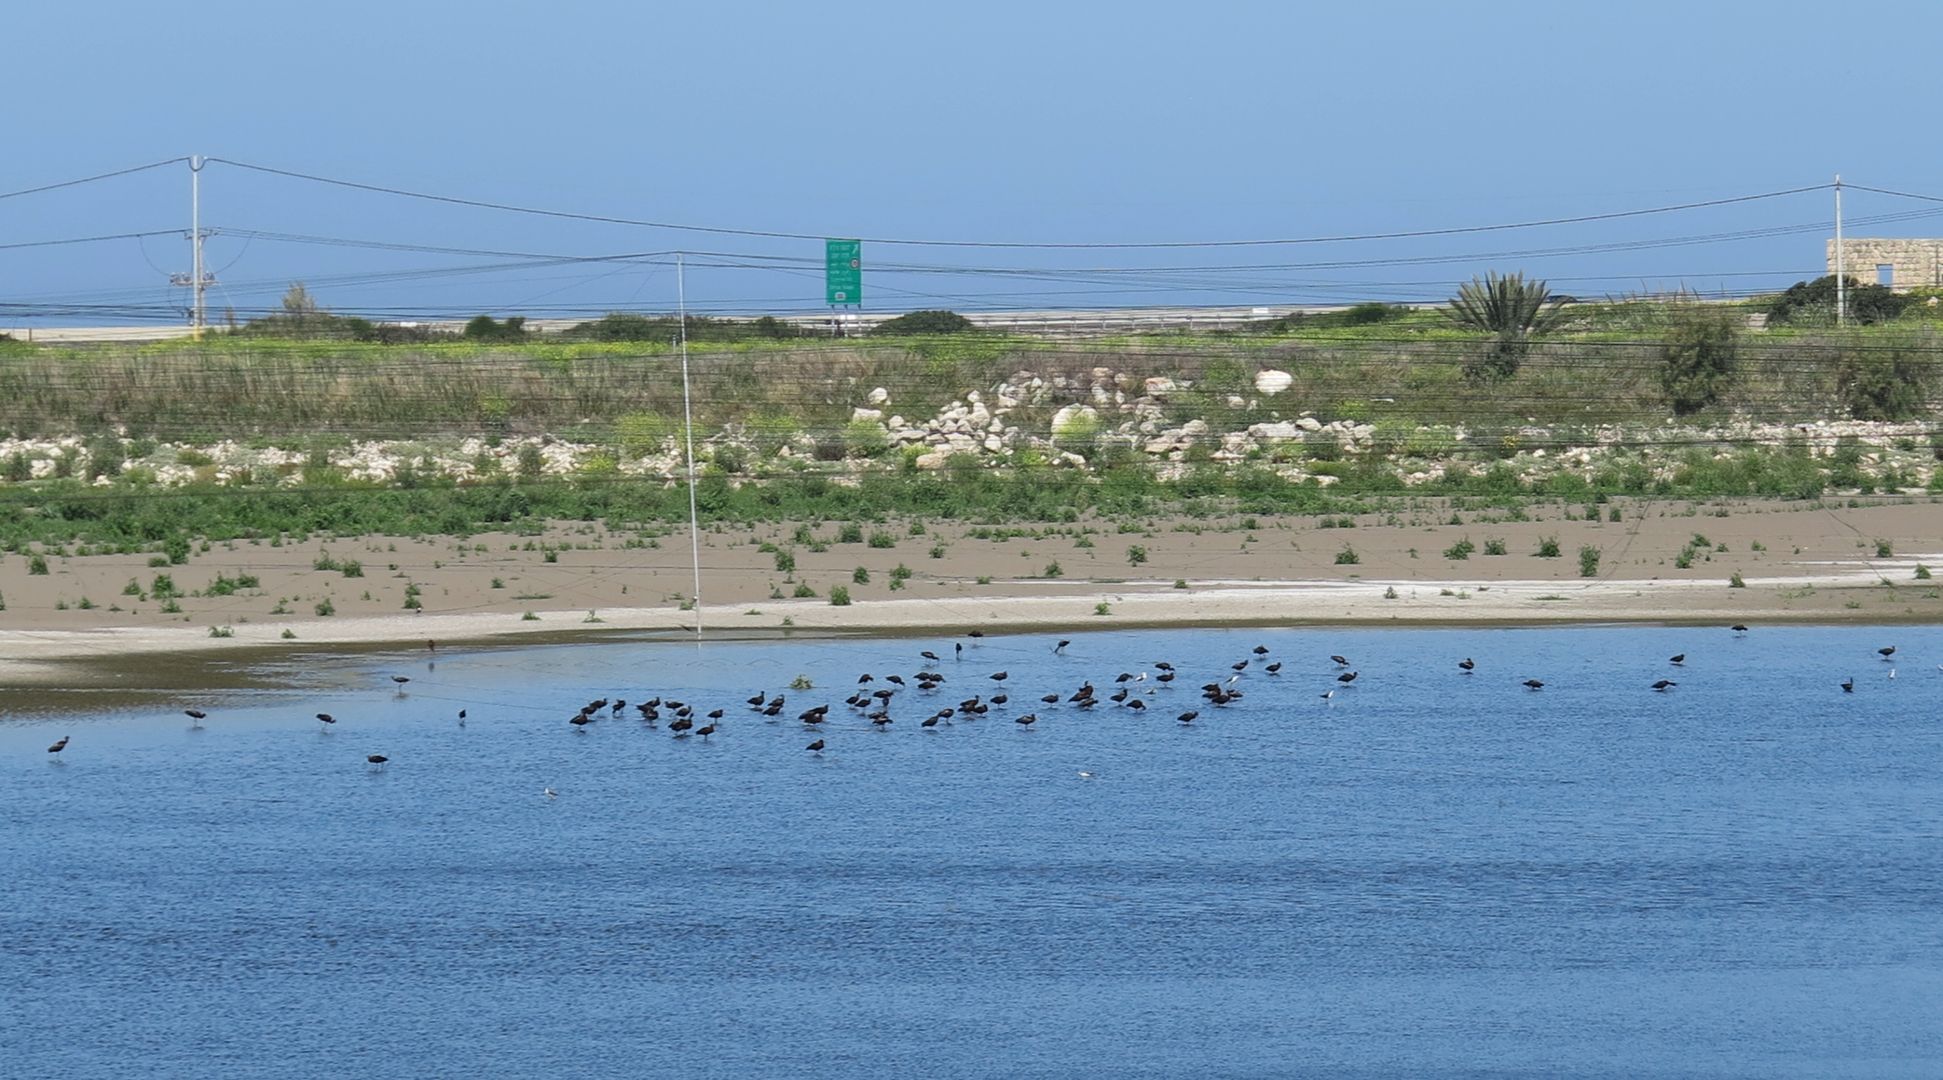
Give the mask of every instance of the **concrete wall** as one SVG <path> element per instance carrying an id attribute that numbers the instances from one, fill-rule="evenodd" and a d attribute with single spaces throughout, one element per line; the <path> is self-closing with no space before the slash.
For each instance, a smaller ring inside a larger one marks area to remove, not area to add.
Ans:
<path id="1" fill-rule="evenodd" d="M 1844 238 L 1844 267 L 1849 276 L 1866 284 L 1878 283 L 1878 265 L 1887 264 L 1894 266 L 1892 288 L 1899 292 L 1920 288 L 1943 287 L 1943 239 Z M 1836 269 L 1835 245 L 1832 237 L 1826 244 L 1827 273 L 1833 274 Z"/>

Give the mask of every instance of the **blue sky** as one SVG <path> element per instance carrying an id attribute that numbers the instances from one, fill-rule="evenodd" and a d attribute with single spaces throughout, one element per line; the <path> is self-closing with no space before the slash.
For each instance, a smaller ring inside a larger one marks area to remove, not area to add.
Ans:
<path id="1" fill-rule="evenodd" d="M 193 153 L 414 190 L 623 217 L 825 235 L 1042 242 L 1191 241 L 1385 232 L 1569 216 L 1817 185 L 1839 170 L 1851 182 L 1943 196 L 1943 164 L 1926 115 L 1943 8 L 1923 3 L 1569 4 L 920 4 L 368 3 L 270 5 L 216 1 L 188 8 L 141 3 L 31 4 L 9 12 L 9 53 L 0 80 L 10 107 L 0 192 Z M 1472 236 L 1267 248 L 1112 252 L 866 247 L 871 308 L 1280 302 L 1435 297 L 1474 272 L 1525 268 L 1587 295 L 1686 284 L 1705 290 L 1782 285 L 1818 270 L 1829 198 L 1823 193 L 1616 222 Z M 688 292 L 702 309 L 805 309 L 821 302 L 820 245 L 521 217 L 355 192 L 213 165 L 204 173 L 215 310 L 271 305 L 287 280 L 305 278 L 327 305 L 349 311 L 546 313 L 673 306 L 673 271 L 650 260 L 449 272 L 508 259 L 295 243 L 255 233 L 588 256 L 679 249 L 801 259 L 781 270 L 693 269 Z M 188 268 L 181 235 L 0 252 L 0 304 L 180 305 L 165 272 Z M 187 170 L 180 166 L 0 203 L 0 244 L 187 227 Z M 1858 234 L 1943 235 L 1943 219 L 1865 220 L 1943 206 L 1851 192 Z M 1783 227 L 1816 226 L 1810 232 L 1617 252 L 1511 253 Z M 1031 274 L 889 273 L 890 265 L 1021 270 Z M 1149 275 L 1077 272 L 1162 266 Z M 1449 259 L 1414 265 L 1370 265 L 1393 258 Z M 1269 269 L 1189 271 L 1229 263 Z"/>

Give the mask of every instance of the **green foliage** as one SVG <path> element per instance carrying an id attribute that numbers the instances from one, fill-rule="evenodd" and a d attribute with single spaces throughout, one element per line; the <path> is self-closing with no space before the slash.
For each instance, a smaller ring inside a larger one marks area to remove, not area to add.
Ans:
<path id="1" fill-rule="evenodd" d="M 1716 403 L 1734 382 L 1741 334 L 1739 314 L 1732 308 L 1688 303 L 1677 306 L 1660 350 L 1662 387 L 1677 415 L 1687 415 Z"/>
<path id="2" fill-rule="evenodd" d="M 1476 545 L 1467 537 L 1446 548 L 1443 552 L 1443 556 L 1447 559 L 1455 561 L 1467 560 L 1476 549 Z"/>
<path id="3" fill-rule="evenodd" d="M 858 566 L 853 572 L 853 583 L 860 585 L 869 584 L 871 576 L 869 571 L 866 567 Z"/>
<path id="4" fill-rule="evenodd" d="M 1360 556 L 1351 545 L 1346 544 L 1335 554 L 1334 561 L 1335 565 L 1356 565 L 1360 563 Z"/>
<path id="5" fill-rule="evenodd" d="M 1843 405 L 1854 419 L 1882 421 L 1907 419 L 1919 414 L 1925 406 L 1937 353 L 1937 341 L 1927 333 L 1843 349 L 1837 368 L 1837 388 Z"/>
<path id="6" fill-rule="evenodd" d="M 1528 350 L 1529 340 L 1556 328 L 1565 318 L 1563 299 L 1551 297 L 1547 283 L 1538 279 L 1526 280 L 1521 272 L 1504 275 L 1489 271 L 1483 279 L 1475 278 L 1460 287 L 1459 292 L 1444 311 L 1447 317 L 1459 327 L 1492 335 L 1482 351 L 1465 364 L 1466 374 L 1474 380 L 1504 378 L 1515 374 Z"/>
<path id="7" fill-rule="evenodd" d="M 799 583 L 792 594 L 794 598 L 801 599 L 813 598 L 818 594 L 811 586 L 806 583 Z"/>
<path id="8" fill-rule="evenodd" d="M 875 530 L 868 536 L 868 547 L 875 549 L 893 549 L 896 544 L 896 538 L 893 533 L 883 530 Z"/>
<path id="9" fill-rule="evenodd" d="M 963 316 L 948 310 L 922 310 L 908 313 L 882 322 L 871 330 L 871 335 L 884 337 L 956 334 L 976 330 L 971 321 Z"/>
<path id="10" fill-rule="evenodd" d="M 1540 539 L 1535 555 L 1542 558 L 1556 558 L 1561 556 L 1561 550 L 1557 536 L 1549 536 Z"/>
<path id="11" fill-rule="evenodd" d="M 1602 555 L 1601 549 L 1595 546 L 1586 545 L 1579 548 L 1579 569 L 1581 577 L 1593 577 L 1597 575 Z"/>
<path id="12" fill-rule="evenodd" d="M 852 601 L 847 587 L 840 585 L 830 587 L 828 598 L 828 603 L 832 606 L 849 606 Z"/>
<path id="13" fill-rule="evenodd" d="M 1893 544 L 1888 539 L 1877 539 L 1875 542 L 1875 557 L 1879 559 L 1887 559 L 1893 557 Z"/>
<path id="14" fill-rule="evenodd" d="M 1483 553 L 1487 556 L 1505 556 L 1507 552 L 1506 541 L 1502 538 L 1487 538 L 1484 544 Z"/>
<path id="15" fill-rule="evenodd" d="M 33 576 L 44 576 L 49 575 L 49 566 L 44 555 L 37 553 L 28 558 L 28 573 Z"/>
<path id="16" fill-rule="evenodd" d="M 863 543 L 865 538 L 861 525 L 855 522 L 845 522 L 839 529 L 837 542 L 848 544 Z"/>
<path id="17" fill-rule="evenodd" d="M 325 598 L 314 605 L 315 614 L 321 617 L 331 616 L 335 614 L 335 606 L 329 598 Z"/>
<path id="18" fill-rule="evenodd" d="M 611 313 L 601 319 L 582 323 L 564 332 L 562 338 L 568 340 L 617 343 L 649 342 L 662 343 L 674 342 L 681 337 L 682 325 L 675 317 L 652 317 L 623 313 Z M 767 315 L 751 320 L 714 319 L 702 316 L 687 316 L 686 321 L 686 337 L 692 343 L 723 343 L 766 340 L 786 340 L 804 336 L 805 331 L 794 325 Z"/>
<path id="19" fill-rule="evenodd" d="M 469 341 L 486 342 L 518 342 L 526 339 L 525 318 L 520 316 L 509 316 L 503 322 L 483 314 L 470 319 L 465 325 L 462 336 Z"/>
<path id="20" fill-rule="evenodd" d="M 1833 325 L 1838 293 L 1836 275 L 1828 275 L 1811 281 L 1798 282 L 1773 299 L 1767 310 L 1770 325 Z M 1863 325 L 1890 321 L 1902 314 L 1909 301 L 1907 297 L 1878 284 L 1865 284 L 1850 275 L 1846 291 L 1846 313 L 1850 321 Z"/>
<path id="21" fill-rule="evenodd" d="M 1143 545 L 1129 545 L 1126 553 L 1129 564 L 1133 566 L 1143 565 L 1148 559 L 1148 551 Z"/>
<path id="22" fill-rule="evenodd" d="M 888 437 L 884 426 L 875 420 L 857 419 L 845 426 L 843 433 L 843 444 L 846 457 L 870 459 L 881 457 L 889 447 Z"/>

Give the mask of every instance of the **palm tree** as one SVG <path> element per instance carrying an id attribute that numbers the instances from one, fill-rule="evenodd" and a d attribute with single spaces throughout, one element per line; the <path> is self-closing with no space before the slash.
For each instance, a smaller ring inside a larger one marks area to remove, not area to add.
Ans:
<path id="1" fill-rule="evenodd" d="M 1467 373 L 1475 377 L 1506 377 L 1516 372 L 1531 338 L 1555 328 L 1565 319 L 1564 299 L 1551 296 L 1546 281 L 1525 279 L 1521 272 L 1504 275 L 1489 271 L 1483 279 L 1476 278 L 1460 287 L 1458 295 L 1445 312 L 1457 325 L 1495 335 L 1482 356 L 1467 365 Z"/>

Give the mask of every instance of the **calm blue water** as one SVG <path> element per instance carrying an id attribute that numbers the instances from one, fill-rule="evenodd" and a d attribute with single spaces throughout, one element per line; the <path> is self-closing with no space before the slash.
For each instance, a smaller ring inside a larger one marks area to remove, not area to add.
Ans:
<path id="1" fill-rule="evenodd" d="M 0 1072 L 20 1076 L 668 1075 L 673 1076 L 1537 1076 L 1936 1077 L 1943 1072 L 1943 630 L 1901 627 L 1492 631 L 1160 631 L 1084 634 L 1060 657 L 1047 636 L 987 637 L 954 663 L 949 639 L 721 645 L 621 644 L 345 660 L 309 670 L 341 691 L 222 697 L 199 733 L 176 711 L 0 720 Z M 847 696 L 859 671 L 913 673 L 926 646 L 945 655 L 937 705 L 901 694 L 888 732 L 834 710 L 821 759 L 800 725 L 750 716 L 741 699 L 810 676 L 788 711 Z M 708 744 L 617 718 L 576 734 L 565 721 L 586 700 L 668 695 L 730 713 Z M 1184 673 L 1142 716 L 1106 705 L 1090 716 L 1036 698 L 1164 659 Z M 1183 728 L 1172 718 L 1260 642 L 1286 670 L 1243 677 L 1247 698 Z M 991 686 L 1008 669 L 1013 703 L 973 722 L 920 731 L 923 714 Z M 1349 654 L 1361 679 L 1331 701 L 1332 651 Z M 74 739 L 56 765 L 43 748 L 62 733 Z M 1898 678 L 1873 650 L 1896 643 Z M 1009 719 L 1029 707 L 1043 718 L 1029 731 Z"/>

